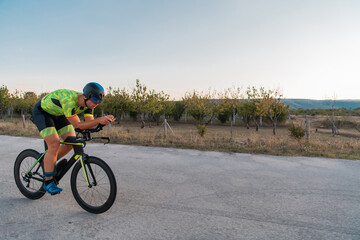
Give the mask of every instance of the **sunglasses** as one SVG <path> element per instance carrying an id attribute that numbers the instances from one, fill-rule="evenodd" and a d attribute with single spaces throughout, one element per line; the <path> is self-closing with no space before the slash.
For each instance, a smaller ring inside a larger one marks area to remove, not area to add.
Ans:
<path id="1" fill-rule="evenodd" d="M 94 103 L 96 104 L 100 104 L 102 101 L 102 99 L 97 98 L 99 97 L 93 96 L 89 99 Z"/>

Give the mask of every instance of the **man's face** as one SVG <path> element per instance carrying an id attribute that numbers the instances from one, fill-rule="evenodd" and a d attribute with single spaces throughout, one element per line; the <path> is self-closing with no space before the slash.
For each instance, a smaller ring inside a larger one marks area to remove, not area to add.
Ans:
<path id="1" fill-rule="evenodd" d="M 87 102 L 87 106 L 91 109 L 93 109 L 100 104 L 94 103 L 90 98 Z"/>
<path id="2" fill-rule="evenodd" d="M 93 109 L 102 102 L 102 99 L 99 98 L 95 96 L 91 96 L 89 100 L 87 105 L 88 105 L 89 108 Z"/>

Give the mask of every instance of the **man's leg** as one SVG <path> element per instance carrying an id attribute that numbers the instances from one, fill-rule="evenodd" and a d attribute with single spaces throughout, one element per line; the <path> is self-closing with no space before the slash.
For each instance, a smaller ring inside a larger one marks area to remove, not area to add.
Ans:
<path id="1" fill-rule="evenodd" d="M 52 194 L 56 194 L 62 191 L 64 189 L 57 187 L 57 186 L 53 180 L 53 177 L 55 173 L 55 166 L 59 149 L 60 147 L 60 143 L 58 134 L 55 134 L 57 133 L 44 137 L 44 139 L 46 142 L 48 149 L 44 157 L 44 166 L 45 182 L 43 187 L 45 191 L 47 191 Z"/>
<path id="2" fill-rule="evenodd" d="M 53 172 L 55 167 L 56 162 L 59 149 L 60 145 L 59 137 L 57 133 L 44 137 L 44 139 L 46 142 L 48 149 L 44 157 L 44 168 L 45 172 Z M 45 180 L 50 180 L 52 179 L 52 175 L 51 177 L 45 177 Z"/>
<path id="3" fill-rule="evenodd" d="M 66 155 L 68 153 L 73 149 L 73 146 L 71 145 L 61 145 L 57 156 L 59 159 Z M 61 139 L 64 140 L 69 136 L 74 136 L 74 137 L 76 136 L 75 131 L 71 131 L 67 133 L 66 133 L 61 136 Z"/>

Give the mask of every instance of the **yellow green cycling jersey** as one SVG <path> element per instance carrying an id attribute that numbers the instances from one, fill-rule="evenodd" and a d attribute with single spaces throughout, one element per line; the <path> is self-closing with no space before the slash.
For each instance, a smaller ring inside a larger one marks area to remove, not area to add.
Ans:
<path id="1" fill-rule="evenodd" d="M 93 110 L 89 108 L 85 107 L 81 107 L 77 105 L 78 99 L 78 94 L 82 94 L 81 92 L 77 92 L 72 90 L 63 89 L 59 89 L 50 93 L 44 97 L 41 101 L 41 108 L 48 113 L 55 116 L 61 116 L 63 115 L 68 118 L 75 116 L 83 112 L 85 117 L 89 116 L 93 116 Z"/>

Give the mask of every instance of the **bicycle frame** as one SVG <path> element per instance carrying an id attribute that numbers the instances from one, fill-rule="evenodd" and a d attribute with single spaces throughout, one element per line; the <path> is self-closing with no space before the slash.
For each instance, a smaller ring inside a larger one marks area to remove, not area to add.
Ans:
<path id="1" fill-rule="evenodd" d="M 27 177 L 30 177 L 29 174 L 38 162 L 42 159 L 45 154 L 46 154 L 47 150 L 46 150 L 33 165 L 28 171 L 26 174 Z M 41 179 L 31 176 L 31 177 L 35 179 L 43 182 L 45 180 Z M 39 170 L 40 166 L 40 164 L 36 170 L 36 172 Z"/>
<path id="2" fill-rule="evenodd" d="M 80 160 L 86 181 L 89 187 L 90 185 L 88 178 L 88 175 L 84 164 L 84 160 L 86 160 L 87 156 L 84 152 L 83 145 L 84 143 L 85 145 L 85 141 L 78 139 L 75 137 L 70 136 L 66 138 L 64 142 L 59 142 L 62 144 L 68 145 L 72 145 L 73 146 L 74 154 L 63 168 L 61 172 L 57 174 L 54 178 L 58 183 L 61 179 L 73 165 L 78 160 Z"/>
<path id="3" fill-rule="evenodd" d="M 85 162 L 87 162 L 88 155 L 84 153 L 84 148 L 86 145 L 86 141 L 97 139 L 101 139 L 106 140 L 110 143 L 110 139 L 107 137 L 91 137 L 91 133 L 101 131 L 105 125 L 98 124 L 96 128 L 87 130 L 75 129 L 76 132 L 83 135 L 83 137 L 78 137 L 70 136 L 66 138 L 64 142 L 60 142 L 60 144 L 71 145 L 73 146 L 74 154 L 60 172 L 52 178 L 58 183 L 61 179 L 73 165 L 77 160 L 81 160 L 80 161 L 88 187 L 96 186 L 97 183 L 94 174 L 90 165 Z M 45 178 L 40 179 L 29 175 L 29 174 L 35 166 L 36 164 L 40 162 L 40 164 L 36 170 L 36 172 L 38 171 L 44 158 L 43 157 L 47 151 L 47 146 L 44 140 L 45 151 L 39 158 L 26 174 L 27 177 L 36 179 L 37 180 L 43 182 L 45 181 Z M 87 164 L 88 168 L 93 180 L 92 184 L 90 184 L 87 171 L 84 164 Z"/>
<path id="4" fill-rule="evenodd" d="M 55 181 L 58 183 L 67 172 L 75 163 L 78 160 L 80 160 L 84 174 L 86 180 L 89 187 L 91 187 L 91 185 L 89 181 L 87 171 L 84 164 L 85 160 L 89 156 L 84 153 L 84 149 L 85 141 L 81 139 L 79 139 L 75 137 L 70 136 L 66 138 L 64 142 L 60 142 L 60 144 L 71 145 L 73 146 L 74 154 L 63 168 L 60 173 L 58 173 L 54 177 Z M 43 182 L 46 180 L 35 177 L 29 175 L 29 174 L 33 169 L 36 165 L 36 164 L 40 162 L 44 159 L 43 157 L 47 151 L 47 147 L 45 141 L 45 151 L 28 171 L 25 176 L 27 176 L 40 181 Z M 95 181 L 94 175 L 91 168 L 89 167 L 90 174 L 92 175 L 94 182 L 95 185 L 96 183 L 96 179 Z M 36 170 L 37 172 L 40 167 L 40 164 Z"/>

